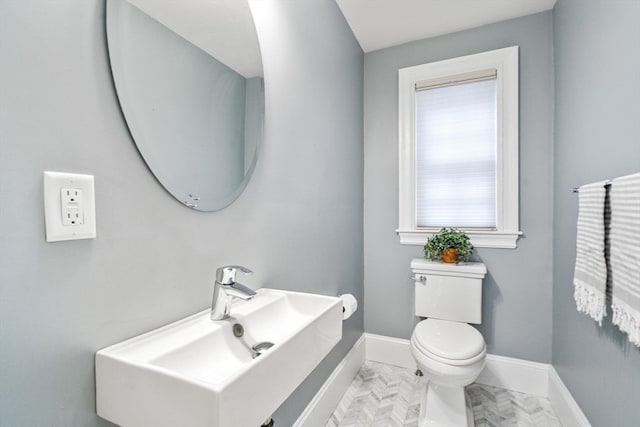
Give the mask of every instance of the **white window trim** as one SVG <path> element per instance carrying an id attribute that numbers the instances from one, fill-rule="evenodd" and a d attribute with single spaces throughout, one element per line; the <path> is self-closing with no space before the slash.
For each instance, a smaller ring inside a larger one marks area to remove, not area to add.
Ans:
<path id="1" fill-rule="evenodd" d="M 474 246 L 496 248 L 516 248 L 518 236 L 522 234 L 519 230 L 519 216 L 518 205 L 519 201 L 518 148 L 519 127 L 518 66 L 518 46 L 501 49 L 405 68 L 399 70 L 399 226 L 396 231 L 400 238 L 400 244 L 424 245 L 429 237 L 439 229 L 416 227 L 415 172 L 415 83 L 429 79 L 446 77 L 494 67 L 497 71 L 497 225 L 496 230 L 466 230 Z"/>

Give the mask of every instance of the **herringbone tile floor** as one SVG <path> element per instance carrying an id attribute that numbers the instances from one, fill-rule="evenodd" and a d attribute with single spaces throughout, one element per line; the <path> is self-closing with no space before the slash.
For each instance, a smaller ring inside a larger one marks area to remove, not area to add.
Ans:
<path id="1" fill-rule="evenodd" d="M 420 398 L 425 389 L 425 379 L 414 375 L 413 370 L 367 361 L 360 370 L 325 427 L 417 427 Z M 465 389 L 472 405 L 476 427 L 560 427 L 560 423 L 554 414 L 547 399 L 474 383 Z"/>

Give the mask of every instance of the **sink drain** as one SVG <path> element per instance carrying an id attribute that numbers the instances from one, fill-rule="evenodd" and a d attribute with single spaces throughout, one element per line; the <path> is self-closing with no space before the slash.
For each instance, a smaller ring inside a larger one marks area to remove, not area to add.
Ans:
<path id="1" fill-rule="evenodd" d="M 266 342 L 262 342 L 255 344 L 252 348 L 254 354 L 253 358 L 256 358 L 262 354 L 274 345 L 274 343 L 268 342 L 264 341 Z"/>
<path id="2" fill-rule="evenodd" d="M 250 347 L 244 340 L 240 340 L 244 345 L 252 351 L 254 359 L 261 355 L 274 345 L 274 343 L 266 341 L 257 343 Z M 237 323 L 232 325 L 232 329 L 233 335 L 238 338 L 243 337 L 244 333 L 244 328 L 241 324 Z"/>

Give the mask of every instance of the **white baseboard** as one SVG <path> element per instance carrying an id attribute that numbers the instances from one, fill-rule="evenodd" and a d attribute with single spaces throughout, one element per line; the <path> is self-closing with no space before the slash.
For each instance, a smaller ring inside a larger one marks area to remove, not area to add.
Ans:
<path id="1" fill-rule="evenodd" d="M 309 427 L 324 426 L 327 422 L 366 359 L 365 338 L 364 333 L 345 357 L 338 365 L 294 424 L 293 427 Z"/>
<path id="2" fill-rule="evenodd" d="M 293 427 L 310 427 L 325 425 L 363 363 L 367 360 L 412 369 L 418 367 L 411 353 L 409 340 L 365 333 L 356 343 L 352 349 L 334 371 L 295 423 Z M 542 397 L 548 398 L 562 425 L 574 427 L 592 427 L 555 370 L 552 365 L 495 355 L 488 354 L 486 366 L 476 382 L 483 384 Z"/>
<path id="3" fill-rule="evenodd" d="M 486 364 L 484 369 L 476 381 L 478 383 L 524 393 L 536 396 L 547 397 L 548 389 L 548 374 L 550 366 L 549 364 L 540 363 L 496 355 L 488 354 Z"/>
<path id="4" fill-rule="evenodd" d="M 365 333 L 366 355 L 366 359 L 372 361 L 400 367 L 416 369 L 417 365 L 411 353 L 409 340 L 390 337 L 367 333 Z"/>
<path id="5" fill-rule="evenodd" d="M 548 398 L 553 408 L 554 412 L 559 419 L 563 426 L 580 427 L 591 427 L 591 425 L 553 366 L 550 366 L 549 373 L 549 379 Z"/>
<path id="6" fill-rule="evenodd" d="M 548 385 L 548 369 L 550 365 L 541 363 L 533 362 L 512 358 L 488 354 L 486 366 L 477 381 L 478 383 L 539 396 L 546 397 Z M 411 369 L 416 368 L 416 363 L 411 353 L 409 340 L 389 337 L 365 333 L 366 345 L 366 356 L 368 360 Z"/>

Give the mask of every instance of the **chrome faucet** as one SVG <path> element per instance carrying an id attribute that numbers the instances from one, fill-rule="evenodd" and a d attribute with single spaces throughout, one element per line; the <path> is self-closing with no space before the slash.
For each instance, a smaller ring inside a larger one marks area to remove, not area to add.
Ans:
<path id="1" fill-rule="evenodd" d="M 235 281 L 235 277 L 238 270 L 243 273 L 249 275 L 254 273 L 250 269 L 240 266 L 227 266 L 216 269 L 216 278 L 214 284 L 211 312 L 211 320 L 221 320 L 229 318 L 229 311 L 232 298 L 239 298 L 245 300 L 252 299 L 256 292 L 246 286 Z"/>

